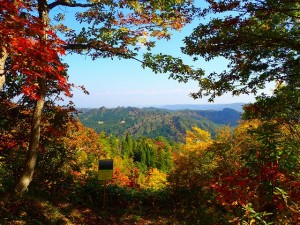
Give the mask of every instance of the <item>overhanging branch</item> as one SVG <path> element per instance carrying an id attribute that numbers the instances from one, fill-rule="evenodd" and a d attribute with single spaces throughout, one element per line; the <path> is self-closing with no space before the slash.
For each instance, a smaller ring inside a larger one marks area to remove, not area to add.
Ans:
<path id="1" fill-rule="evenodd" d="M 59 1 L 56 1 L 52 3 L 48 4 L 48 9 L 52 9 L 57 6 L 75 7 L 91 7 L 97 5 L 96 3 L 73 3 L 62 0 L 57 0 Z"/>
<path id="2" fill-rule="evenodd" d="M 67 50 L 92 50 L 104 52 L 109 52 L 113 55 L 118 56 L 123 58 L 132 59 L 137 61 L 143 64 L 145 63 L 144 61 L 137 58 L 131 55 L 119 52 L 116 52 L 110 51 L 107 49 L 102 48 L 98 46 L 95 46 L 95 43 L 91 42 L 92 43 L 80 43 L 68 44 L 64 46 L 64 49 Z"/>

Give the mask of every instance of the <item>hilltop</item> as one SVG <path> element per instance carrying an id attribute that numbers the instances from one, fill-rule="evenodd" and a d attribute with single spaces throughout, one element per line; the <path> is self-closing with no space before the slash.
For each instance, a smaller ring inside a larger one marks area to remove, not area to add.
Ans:
<path id="1" fill-rule="evenodd" d="M 221 111 L 226 108 L 233 109 L 239 112 L 242 112 L 243 110 L 243 105 L 247 104 L 245 103 L 240 102 L 238 103 L 219 104 L 183 104 L 169 105 L 157 106 L 156 108 L 166 109 L 171 110 L 186 110 L 184 109 L 193 110 L 208 110 Z"/>

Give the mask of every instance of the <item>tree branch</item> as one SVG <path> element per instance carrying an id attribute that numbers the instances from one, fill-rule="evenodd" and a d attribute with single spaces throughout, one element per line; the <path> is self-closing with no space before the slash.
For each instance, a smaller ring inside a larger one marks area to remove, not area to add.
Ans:
<path id="1" fill-rule="evenodd" d="M 103 52 L 109 52 L 109 50 L 104 49 L 100 47 L 97 47 L 93 44 L 95 43 L 89 43 L 83 44 L 78 43 L 74 44 L 68 44 L 64 46 L 64 49 L 67 50 L 88 50 L 92 49 L 97 50 Z M 137 61 L 143 64 L 144 63 L 145 63 L 144 61 L 137 58 L 133 56 L 124 54 L 123 52 L 123 54 L 119 52 L 111 52 L 113 55 L 118 56 L 129 59 L 132 59 Z"/>
<path id="2" fill-rule="evenodd" d="M 74 7 L 91 7 L 97 5 L 96 3 L 85 3 L 87 4 L 79 3 L 71 3 L 64 0 L 59 0 L 57 1 L 56 1 L 52 3 L 48 4 L 48 9 L 52 9 L 57 6 L 61 6 Z"/>

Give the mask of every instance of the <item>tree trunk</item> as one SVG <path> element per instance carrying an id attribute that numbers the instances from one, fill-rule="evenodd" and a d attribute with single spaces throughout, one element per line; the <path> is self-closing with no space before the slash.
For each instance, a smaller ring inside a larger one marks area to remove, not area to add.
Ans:
<path id="1" fill-rule="evenodd" d="M 38 78 L 39 92 L 39 98 L 36 103 L 34 110 L 32 122 L 31 127 L 31 134 L 29 143 L 29 147 L 24 166 L 20 176 L 16 184 L 15 191 L 14 195 L 20 196 L 26 191 L 33 177 L 34 171 L 36 164 L 38 153 L 39 144 L 40 138 L 40 130 L 41 126 L 42 114 L 44 107 L 46 93 L 47 89 L 46 84 L 46 76 L 42 76 Z M 38 6 L 39 16 L 45 26 L 45 30 L 44 35 L 40 37 L 42 41 L 47 41 L 47 36 L 46 31 L 48 27 L 49 23 L 49 18 L 47 6 L 47 0 L 38 0 Z M 39 50 L 43 52 L 43 49 Z"/>
<path id="2" fill-rule="evenodd" d="M 40 137 L 40 131 L 42 115 L 43 110 L 45 101 L 45 96 L 46 84 L 45 79 L 40 79 L 39 84 L 41 91 L 39 100 L 37 100 L 34 111 L 31 128 L 31 134 L 29 143 L 29 147 L 22 173 L 16 185 L 16 186 L 15 190 L 17 195 L 22 195 L 26 190 L 31 181 L 33 176 L 37 158 L 38 154 L 38 150 Z"/>
<path id="3" fill-rule="evenodd" d="M 3 46 L 2 48 L 2 52 L 0 52 L 0 91 L 2 90 L 5 83 L 5 63 L 8 56 L 8 54 L 5 48 Z"/>

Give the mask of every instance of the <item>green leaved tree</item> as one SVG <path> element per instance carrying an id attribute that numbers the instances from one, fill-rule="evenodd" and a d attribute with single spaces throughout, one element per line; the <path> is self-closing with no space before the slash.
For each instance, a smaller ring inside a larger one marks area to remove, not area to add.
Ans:
<path id="1" fill-rule="evenodd" d="M 182 48 L 182 52 L 187 55 L 193 57 L 197 64 L 197 59 L 200 58 L 210 61 L 219 58 L 224 59 L 227 64 L 227 68 L 220 72 L 214 71 L 208 75 L 201 69 L 194 69 L 190 66 L 183 63 L 182 59 L 176 58 L 164 54 L 152 55 L 147 53 L 145 65 L 151 66 L 155 72 L 170 72 L 170 77 L 182 82 L 193 80 L 199 83 L 199 91 L 190 94 L 194 98 L 200 98 L 204 96 L 208 96 L 210 101 L 223 94 L 228 92 L 234 95 L 247 94 L 256 94 L 258 90 L 265 88 L 265 85 L 270 82 L 285 82 L 294 87 L 299 85 L 300 59 L 299 51 L 300 43 L 299 39 L 300 33 L 300 4 L 298 0 L 243 0 L 207 0 L 203 7 L 196 10 L 198 18 L 202 19 L 200 24 L 195 28 L 191 34 L 184 39 L 185 46 Z M 209 21 L 206 23 L 202 21 Z"/>

